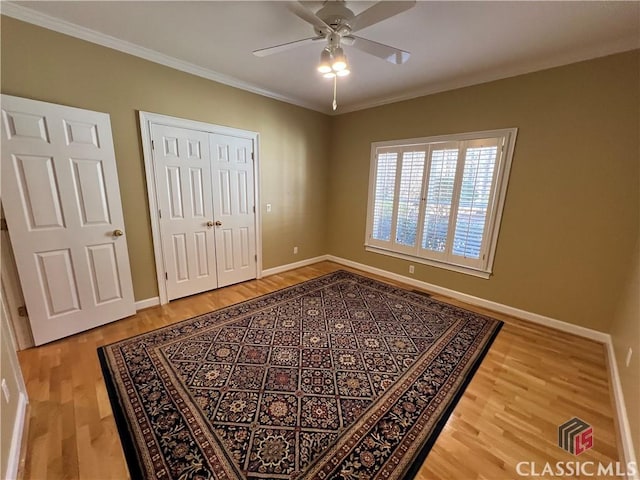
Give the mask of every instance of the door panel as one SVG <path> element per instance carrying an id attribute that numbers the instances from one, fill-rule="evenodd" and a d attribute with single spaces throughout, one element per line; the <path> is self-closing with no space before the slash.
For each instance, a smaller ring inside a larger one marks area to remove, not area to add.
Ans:
<path id="1" fill-rule="evenodd" d="M 122 298 L 122 290 L 117 266 L 116 253 L 112 243 L 106 243 L 87 247 L 87 252 L 89 259 L 89 265 L 96 304 L 102 304 Z"/>
<path id="2" fill-rule="evenodd" d="M 9 231 L 36 345 L 44 343 L 106 323 L 135 313 L 128 254 L 125 238 L 114 235 L 114 231 L 124 228 L 109 116 L 106 114 L 3 95 L 2 104 L 2 194 Z"/>
<path id="3" fill-rule="evenodd" d="M 18 178 L 18 185 L 20 189 L 21 205 L 28 218 L 30 230 L 42 229 L 61 228 L 65 227 L 62 217 L 58 187 L 55 177 L 52 157 L 21 155 L 11 155 Z"/>
<path id="4" fill-rule="evenodd" d="M 208 133 L 198 131 L 153 124 L 151 128 L 156 180 L 156 188 L 160 217 L 159 221 L 163 247 L 167 291 L 169 300 L 213 289 L 218 287 L 215 263 L 215 252 L 211 182 L 211 164 L 209 156 Z"/>
<path id="5" fill-rule="evenodd" d="M 216 222 L 216 252 L 219 287 L 255 278 L 257 273 L 255 222 L 252 155 L 253 151 L 253 141 L 249 139 L 211 133 L 210 138 L 213 165 L 214 193 L 213 199 Z"/>
<path id="6" fill-rule="evenodd" d="M 38 261 L 39 272 L 41 285 L 43 286 L 48 308 L 48 316 L 52 317 L 63 314 L 80 310 L 75 272 L 72 266 L 71 257 L 71 253 L 69 249 L 63 249 L 61 250 L 37 253 L 35 255 Z"/>
<path id="7" fill-rule="evenodd" d="M 83 225 L 101 225 L 110 224 L 110 217 L 107 199 L 104 177 L 102 161 L 97 160 L 71 159 L 73 166 L 73 170 L 75 189 L 78 204 L 81 206 L 81 221 Z"/>

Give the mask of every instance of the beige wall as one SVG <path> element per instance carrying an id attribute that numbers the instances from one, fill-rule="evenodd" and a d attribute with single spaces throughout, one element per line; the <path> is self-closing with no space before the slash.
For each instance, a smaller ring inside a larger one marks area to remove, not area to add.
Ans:
<path id="1" fill-rule="evenodd" d="M 327 253 L 406 275 L 409 262 L 363 251 L 371 141 L 377 141 L 518 126 L 519 131 L 493 274 L 489 281 L 416 263 L 417 279 L 601 331 L 608 331 L 638 230 L 639 52 L 630 52 L 348 114 L 331 117 L 212 82 L 115 51 L 2 16 L 2 93 L 108 112 L 112 121 L 136 300 L 157 295 L 137 112 L 143 110 L 258 131 L 261 135 L 261 179 L 264 267 L 268 268 Z M 264 204 L 271 203 L 274 211 L 266 215 Z M 296 244 L 301 252 L 295 257 L 291 251 Z"/>
<path id="2" fill-rule="evenodd" d="M 493 275 L 488 281 L 416 263 L 417 279 L 579 325 L 612 333 L 630 418 L 638 450 L 640 349 L 638 258 L 639 152 L 639 52 L 630 52 L 330 118 L 325 115 L 261 97 L 2 16 L 2 66 L 1 89 L 3 93 L 106 112 L 111 116 L 136 300 L 157 295 L 137 112 L 142 110 L 256 131 L 261 133 L 261 179 L 264 267 L 269 268 L 328 253 L 408 276 L 408 262 L 363 251 L 371 143 L 379 141 L 518 126 L 519 130 Z M 622 365 L 629 345 L 635 350 L 631 368 Z M 272 213 L 266 214 L 264 204 L 272 203 Z M 301 249 L 297 257 L 291 253 L 295 244 Z"/>
<path id="3" fill-rule="evenodd" d="M 330 117 L 322 114 L 246 92 L 159 65 L 122 53 L 2 16 L 1 22 L 1 93 L 110 113 L 136 300 L 157 296 L 157 289 L 137 113 L 141 110 L 260 132 L 261 194 L 263 221 L 263 267 L 267 268 L 290 263 L 326 253 L 325 230 L 328 159 L 327 139 L 330 134 Z M 263 210 L 266 203 L 272 203 L 272 212 L 268 214 Z M 299 255 L 293 255 L 293 246 L 299 246 Z"/>
<path id="4" fill-rule="evenodd" d="M 492 278 L 486 280 L 416 263 L 415 278 L 441 286 L 593 329 L 608 331 L 619 293 L 624 286 L 626 269 L 638 236 L 639 172 L 639 55 L 637 51 L 598 59 L 338 116 L 333 122 L 329 196 L 329 253 L 407 276 L 409 262 L 365 251 L 364 244 L 371 142 L 511 127 L 519 128 Z"/>
<path id="5" fill-rule="evenodd" d="M 626 288 L 622 292 L 618 308 L 611 327 L 611 332 L 621 382 L 635 449 L 636 459 L 640 461 L 640 253 L 640 241 L 636 246 L 635 255 L 630 258 L 629 271 Z M 625 366 L 627 353 L 629 348 L 634 349 L 629 367 Z"/>

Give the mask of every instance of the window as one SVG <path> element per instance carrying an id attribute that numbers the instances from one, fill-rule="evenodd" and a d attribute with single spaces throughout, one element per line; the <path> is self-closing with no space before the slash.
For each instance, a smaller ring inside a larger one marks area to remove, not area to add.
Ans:
<path id="1" fill-rule="evenodd" d="M 500 130 L 389 142 L 372 143 L 372 151 L 367 226 L 365 245 L 367 250 L 463 272 L 487 278 L 491 271 L 517 129 Z"/>

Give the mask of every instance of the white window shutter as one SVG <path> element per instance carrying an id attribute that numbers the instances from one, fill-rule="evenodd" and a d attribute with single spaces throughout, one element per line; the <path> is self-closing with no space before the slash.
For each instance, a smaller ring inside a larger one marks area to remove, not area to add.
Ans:
<path id="1" fill-rule="evenodd" d="M 415 250 L 416 244 L 418 223 L 420 211 L 423 186 L 423 179 L 426 154 L 425 150 L 414 150 L 410 151 L 404 151 L 402 155 L 402 167 L 400 177 L 398 197 L 397 225 L 395 235 L 395 243 L 402 248 L 406 248 L 411 251 Z"/>
<path id="2" fill-rule="evenodd" d="M 443 256 L 446 252 L 449 235 L 450 216 L 452 211 L 454 185 L 458 161 L 459 151 L 457 147 L 449 148 L 443 148 L 439 147 L 432 150 L 431 154 L 425 205 L 425 212 L 423 224 L 422 244 L 423 254 L 428 257 L 438 258 Z"/>
<path id="3" fill-rule="evenodd" d="M 452 257 L 462 257 L 468 263 L 472 265 L 482 265 L 483 246 L 486 236 L 486 226 L 494 188 L 494 176 L 498 152 L 497 140 L 492 139 L 492 145 L 470 146 L 466 148 L 462 178 L 458 202 L 452 248 Z"/>
<path id="4" fill-rule="evenodd" d="M 371 239 L 384 242 L 391 242 L 391 233 L 393 222 L 394 203 L 396 180 L 396 175 L 398 156 L 398 152 L 388 152 L 377 154 L 377 164 L 374 188 L 375 188 L 372 221 L 372 226 Z"/>
<path id="5" fill-rule="evenodd" d="M 398 141 L 372 143 L 372 158 L 365 249 L 371 251 L 487 278 L 491 273 L 517 129 L 505 129 Z"/>

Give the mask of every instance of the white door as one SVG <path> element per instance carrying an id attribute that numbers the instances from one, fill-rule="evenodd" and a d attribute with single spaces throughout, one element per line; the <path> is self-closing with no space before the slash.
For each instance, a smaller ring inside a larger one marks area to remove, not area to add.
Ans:
<path id="1" fill-rule="evenodd" d="M 41 344 L 98 326 L 135 313 L 133 293 L 118 182 L 109 115 L 101 113 L 9 96 L 2 94 L 2 197 L 12 245 L 25 298 L 35 344 Z"/>
<path id="2" fill-rule="evenodd" d="M 216 230 L 215 234 L 218 280 L 220 287 L 256 278 L 257 273 L 255 219 L 253 164 L 253 141 L 249 139 L 217 134 L 210 134 L 213 173 L 213 200 Z"/>
<path id="3" fill-rule="evenodd" d="M 211 182 L 211 168 L 208 133 L 199 131 L 153 124 L 151 128 L 155 176 L 166 285 L 169 300 L 217 288 L 217 282 L 215 256 L 214 227 Z"/>

